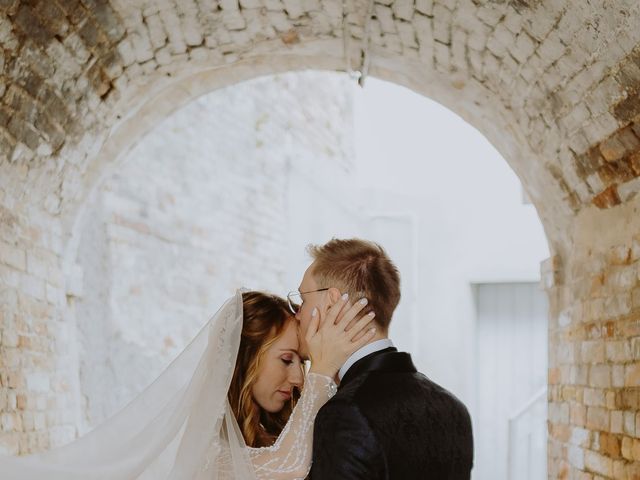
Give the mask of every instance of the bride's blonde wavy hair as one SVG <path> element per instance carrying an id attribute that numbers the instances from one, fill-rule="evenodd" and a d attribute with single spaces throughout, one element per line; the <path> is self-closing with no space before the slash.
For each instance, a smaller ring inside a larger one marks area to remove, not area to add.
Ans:
<path id="1" fill-rule="evenodd" d="M 254 448 L 272 445 L 284 427 L 299 396 L 299 392 L 294 389 L 292 400 L 280 412 L 270 413 L 262 409 L 253 399 L 252 392 L 264 354 L 269 348 L 282 334 L 290 321 L 295 321 L 285 300 L 274 295 L 254 291 L 243 293 L 243 325 L 240 345 L 235 367 L 228 394 L 229 401 L 247 445 Z"/>

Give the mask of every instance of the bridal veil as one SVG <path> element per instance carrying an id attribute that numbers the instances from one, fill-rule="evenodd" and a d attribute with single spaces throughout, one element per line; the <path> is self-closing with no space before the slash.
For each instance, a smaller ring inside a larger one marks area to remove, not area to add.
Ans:
<path id="1" fill-rule="evenodd" d="M 0 477 L 4 480 L 165 480 L 217 480 L 240 479 L 254 480 L 255 476 L 242 435 L 227 400 L 227 393 L 232 377 L 242 330 L 242 295 L 239 290 L 207 323 L 187 347 L 151 385 L 115 415 L 84 436 L 65 446 L 42 453 L 21 457 L 0 456 Z"/>

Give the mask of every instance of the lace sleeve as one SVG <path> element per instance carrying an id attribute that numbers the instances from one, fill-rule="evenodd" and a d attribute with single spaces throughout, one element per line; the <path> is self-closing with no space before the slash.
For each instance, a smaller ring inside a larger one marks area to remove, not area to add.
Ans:
<path id="1" fill-rule="evenodd" d="M 313 425 L 317 414 L 320 409 L 336 392 L 336 385 L 331 378 L 315 373 L 311 373 L 307 375 L 301 396 L 293 411 L 291 416 L 280 435 L 272 446 L 259 448 L 249 448 L 249 455 L 254 466 L 257 480 L 285 480 L 304 479 L 310 470 L 312 453 Z"/>

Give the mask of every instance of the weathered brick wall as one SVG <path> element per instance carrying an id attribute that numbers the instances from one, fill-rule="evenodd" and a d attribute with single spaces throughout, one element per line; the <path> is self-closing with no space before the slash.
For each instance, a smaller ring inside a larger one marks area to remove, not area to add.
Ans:
<path id="1" fill-rule="evenodd" d="M 125 403 L 154 377 L 186 344 L 211 315 L 239 286 L 264 289 L 283 295 L 297 286 L 285 283 L 285 272 L 292 270 L 288 239 L 299 226 L 297 220 L 309 214 L 290 193 L 291 182 L 303 182 L 302 188 L 310 189 L 309 178 L 295 176 L 292 167 L 308 172 L 316 170 L 315 179 L 327 185 L 343 184 L 353 168 L 352 86 L 347 77 L 324 73 L 306 72 L 254 80 L 210 93 L 170 116 L 130 151 L 117 172 L 107 180 L 86 210 L 77 263 L 83 273 L 82 295 L 75 301 L 80 347 L 80 383 L 87 426 L 94 426 Z M 315 207 L 330 215 L 336 215 L 327 201 Z M 331 195 L 326 188 L 321 197 Z"/>
<path id="2" fill-rule="evenodd" d="M 266 73 L 307 68 L 343 70 L 350 65 L 432 96 L 478 127 L 499 150 L 522 180 L 537 208 L 560 267 L 556 289 L 562 293 L 561 311 L 585 301 L 570 268 L 590 261 L 576 245 L 588 245 L 592 237 L 611 230 L 610 224 L 638 190 L 637 125 L 640 112 L 638 63 L 640 4 L 634 0 L 579 2 L 556 0 L 504 2 L 463 0 L 392 0 L 379 2 L 326 0 L 300 2 L 296 0 L 164 0 L 135 2 L 98 0 L 0 1 L 0 175 L 2 299 L 7 305 L 2 318 L 2 363 L 16 366 L 2 369 L 3 429 L 20 431 L 12 393 L 37 397 L 42 386 L 19 377 L 23 372 L 46 373 L 53 378 L 66 353 L 57 339 L 76 331 L 62 299 L 74 300 L 74 277 L 67 253 L 79 210 L 103 173 L 116 166 L 118 154 L 172 109 L 205 91 Z M 74 424 L 63 412 L 72 411 L 74 384 L 64 377 L 44 397 L 55 414 L 40 431 Z M 580 472 L 594 468 L 568 463 L 568 443 L 552 443 L 551 455 L 566 466 L 566 476 L 580 479 Z M 575 220 L 595 207 L 609 212 L 593 230 L 576 233 Z M 604 301 L 602 317 L 618 324 L 616 300 Z M 17 347 L 10 333 L 18 322 L 26 342 Z M 30 265 L 29 257 L 47 258 L 47 273 Z M 567 368 L 579 371 L 577 357 L 565 358 Z M 631 342 L 634 332 L 621 330 L 618 339 Z M 563 347 L 566 342 L 554 334 L 551 347 Z M 598 428 L 586 425 L 585 431 L 594 439 Z M 558 387 L 573 388 L 565 376 Z M 555 415 L 550 426 L 563 425 Z"/>
<path id="3" fill-rule="evenodd" d="M 595 144 L 627 124 L 640 113 L 637 101 L 637 44 L 638 2 L 570 2 L 562 0 L 538 2 L 489 2 L 420 0 L 375 3 L 328 0 L 315 2 L 185 1 L 120 2 L 67 0 L 19 2 L 3 2 L 0 38 L 5 46 L 3 56 L 2 150 L 8 158 L 41 165 L 50 157 L 66 159 L 45 182 L 40 194 L 74 212 L 92 185 L 91 164 L 97 161 L 93 150 L 103 145 L 105 127 L 128 127 L 127 119 L 168 85 L 218 66 L 217 82 L 229 83 L 268 71 L 314 66 L 328 68 L 359 67 L 363 54 L 372 72 L 436 97 L 476 125 L 497 145 L 528 187 L 552 238 L 561 237 L 568 220 L 581 206 L 601 199 L 613 185 L 603 172 L 591 176 L 578 160 Z M 635 189 L 627 173 L 619 175 L 628 189 Z M 342 32 L 349 32 L 348 51 L 343 50 Z"/>
<path id="4" fill-rule="evenodd" d="M 64 316 L 66 309 L 64 276 L 61 269 L 59 259 L 63 252 L 61 226 L 50 214 L 32 210 L 16 214 L 12 209 L 2 208 L 0 232 L 0 432 L 0 451 L 14 454 L 31 452 L 66 442 L 75 437 L 75 416 L 77 412 L 77 364 L 74 353 L 75 328 Z"/>
<path id="5" fill-rule="evenodd" d="M 549 478 L 620 479 L 640 479 L 640 218 L 638 211 L 640 201 L 637 197 L 626 205 L 604 211 L 593 208 L 581 212 L 576 221 L 575 230 L 576 240 L 572 254 L 564 260 L 552 259 L 545 265 L 545 277 L 551 301 L 549 396 Z"/>

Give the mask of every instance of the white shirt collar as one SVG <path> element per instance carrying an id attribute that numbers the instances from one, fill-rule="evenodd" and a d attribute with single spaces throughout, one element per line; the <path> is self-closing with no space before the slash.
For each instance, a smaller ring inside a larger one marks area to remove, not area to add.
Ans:
<path id="1" fill-rule="evenodd" d="M 340 382 L 348 370 L 359 360 L 372 353 L 394 346 L 392 341 L 389 339 L 381 339 L 366 345 L 355 352 L 350 356 L 339 370 L 338 375 Z"/>

